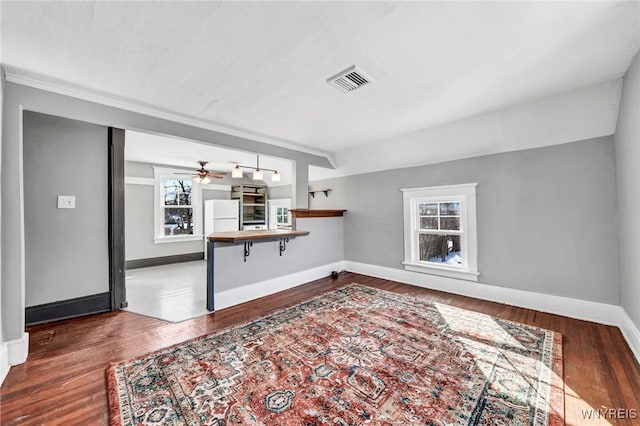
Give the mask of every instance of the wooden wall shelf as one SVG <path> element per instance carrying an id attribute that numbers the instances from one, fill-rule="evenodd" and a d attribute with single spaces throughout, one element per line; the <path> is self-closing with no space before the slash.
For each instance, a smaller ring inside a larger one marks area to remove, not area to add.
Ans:
<path id="1" fill-rule="evenodd" d="M 291 213 L 294 220 L 297 218 L 310 218 L 333 217 L 341 217 L 348 210 L 342 209 L 290 209 L 289 212 Z"/>

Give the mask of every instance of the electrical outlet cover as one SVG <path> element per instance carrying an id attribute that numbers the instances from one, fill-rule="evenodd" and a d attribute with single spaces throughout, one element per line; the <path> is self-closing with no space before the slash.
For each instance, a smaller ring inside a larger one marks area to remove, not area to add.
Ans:
<path id="1" fill-rule="evenodd" d="M 75 209 L 75 196 L 73 196 L 59 195 L 58 198 L 57 203 L 57 207 L 60 209 Z"/>

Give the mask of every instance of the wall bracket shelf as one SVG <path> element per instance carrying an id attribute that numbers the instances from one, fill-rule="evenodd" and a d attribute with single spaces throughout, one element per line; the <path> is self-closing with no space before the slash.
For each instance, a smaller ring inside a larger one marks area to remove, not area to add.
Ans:
<path id="1" fill-rule="evenodd" d="M 330 189 L 319 189 L 321 190 L 317 190 L 309 191 L 309 196 L 310 194 L 312 198 L 315 198 L 316 193 L 324 193 L 325 197 L 328 197 L 328 193 L 332 190 Z"/>

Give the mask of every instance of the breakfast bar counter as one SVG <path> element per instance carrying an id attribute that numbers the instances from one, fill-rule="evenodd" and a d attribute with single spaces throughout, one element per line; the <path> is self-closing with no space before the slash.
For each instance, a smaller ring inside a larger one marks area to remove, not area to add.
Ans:
<path id="1" fill-rule="evenodd" d="M 310 231 L 271 229 L 265 230 L 253 230 L 239 231 L 215 232 L 207 236 L 207 308 L 210 312 L 215 310 L 214 299 L 215 285 L 214 281 L 215 263 L 215 251 L 216 243 L 224 245 L 233 245 L 239 243 L 244 243 L 244 262 L 246 262 L 251 253 L 254 242 L 279 240 L 279 245 L 278 249 L 280 257 L 286 249 L 286 244 L 292 238 L 309 235 Z"/>
<path id="2" fill-rule="evenodd" d="M 269 229 L 265 230 L 256 230 L 238 231 L 220 232 L 212 233 L 207 237 L 209 241 L 218 242 L 233 242 L 231 243 L 257 240 L 263 240 L 278 239 L 286 237 L 291 237 L 308 235 L 310 231 L 302 231 L 274 229 Z"/>

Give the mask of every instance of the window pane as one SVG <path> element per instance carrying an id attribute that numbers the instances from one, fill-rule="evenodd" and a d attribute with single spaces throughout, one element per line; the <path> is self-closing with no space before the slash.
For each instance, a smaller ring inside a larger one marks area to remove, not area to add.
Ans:
<path id="1" fill-rule="evenodd" d="M 420 203 L 419 206 L 419 211 L 421 216 L 428 215 L 430 215 L 437 216 L 438 212 L 438 204 L 436 203 Z"/>
<path id="2" fill-rule="evenodd" d="M 164 179 L 164 201 L 165 205 L 191 205 L 192 180 L 170 179 Z"/>
<path id="3" fill-rule="evenodd" d="M 179 204 L 182 205 L 191 205 L 192 201 L 192 195 L 189 191 L 189 193 L 179 193 L 178 200 L 179 198 Z"/>
<path id="4" fill-rule="evenodd" d="M 445 235 L 419 234 L 419 248 L 420 260 L 451 266 L 462 266 L 462 255 L 459 235 Z"/>
<path id="5" fill-rule="evenodd" d="M 440 220 L 440 229 L 445 230 L 460 230 L 460 217 L 441 217 Z"/>
<path id="6" fill-rule="evenodd" d="M 420 229 L 438 229 L 438 218 L 436 217 L 420 217 Z"/>
<path id="7" fill-rule="evenodd" d="M 456 215 L 460 215 L 460 202 L 447 202 L 445 203 L 440 203 L 440 215 L 451 216 Z"/>
<path id="8" fill-rule="evenodd" d="M 175 235 L 186 235 L 193 234 L 193 208 L 165 208 L 164 211 L 165 215 L 164 224 L 164 235 L 168 236 Z"/>
<path id="9" fill-rule="evenodd" d="M 164 182 L 164 205 L 178 205 L 177 192 L 177 181 L 173 179 L 166 179 Z"/>

